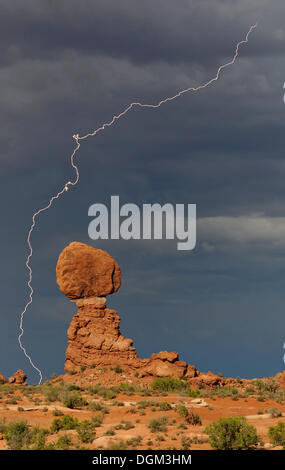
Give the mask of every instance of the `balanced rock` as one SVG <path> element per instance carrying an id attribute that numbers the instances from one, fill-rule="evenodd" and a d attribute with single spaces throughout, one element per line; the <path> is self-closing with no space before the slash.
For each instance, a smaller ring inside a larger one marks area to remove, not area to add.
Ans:
<path id="1" fill-rule="evenodd" d="M 56 269 L 57 277 L 57 282 L 61 291 L 65 295 L 71 299 L 77 299 L 89 297 L 102 297 L 117 291 L 119 289 L 121 280 L 121 271 L 116 261 L 105 251 L 91 247 L 82 243 L 77 242 L 73 242 L 62 251 L 59 257 Z"/>
<path id="2" fill-rule="evenodd" d="M 21 385 L 26 384 L 27 375 L 22 371 L 24 370 L 19 370 L 15 372 L 13 376 L 9 378 L 9 382 L 10 384 Z"/>
<path id="3" fill-rule="evenodd" d="M 61 291 L 77 305 L 78 310 L 72 319 L 68 332 L 68 344 L 66 352 L 65 370 L 67 374 L 64 380 L 69 380 L 70 373 L 74 382 L 85 384 L 97 381 L 114 384 L 117 380 L 121 381 L 121 376 L 117 375 L 122 371 L 125 379 L 131 384 L 135 377 L 144 379 L 146 383 L 152 382 L 153 377 L 191 378 L 196 377 L 198 373 L 194 366 L 190 366 L 180 360 L 176 352 L 163 351 L 146 359 L 139 358 L 132 340 L 123 336 L 120 331 L 120 318 L 115 310 L 106 307 L 106 296 L 118 290 L 120 286 L 121 271 L 117 263 L 108 253 L 77 242 L 73 242 L 63 250 L 59 257 L 56 270 L 57 274 L 57 281 Z"/>

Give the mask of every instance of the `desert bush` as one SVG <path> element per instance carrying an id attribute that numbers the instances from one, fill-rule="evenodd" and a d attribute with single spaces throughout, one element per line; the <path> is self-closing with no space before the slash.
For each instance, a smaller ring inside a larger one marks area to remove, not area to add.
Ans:
<path id="1" fill-rule="evenodd" d="M 191 389 L 187 394 L 188 397 L 197 398 L 199 398 L 201 395 L 201 391 L 197 389 Z"/>
<path id="2" fill-rule="evenodd" d="M 55 409 L 53 411 L 53 415 L 56 416 L 63 416 L 64 414 L 61 410 Z"/>
<path id="3" fill-rule="evenodd" d="M 29 449 L 32 450 L 43 450 L 45 449 L 46 441 L 46 437 L 49 433 L 48 429 L 43 429 L 38 426 L 35 426 L 30 430 L 29 435 Z"/>
<path id="4" fill-rule="evenodd" d="M 186 422 L 191 425 L 202 425 L 202 422 L 200 416 L 196 413 L 194 413 L 191 409 L 186 417 Z"/>
<path id="5" fill-rule="evenodd" d="M 145 400 L 137 402 L 137 408 L 140 409 L 144 409 L 148 407 L 154 407 L 159 406 L 159 402 L 154 401 L 150 400 Z"/>
<path id="6" fill-rule="evenodd" d="M 93 421 L 85 420 L 78 424 L 76 429 L 77 429 L 78 436 L 81 442 L 84 443 L 91 443 L 94 439 L 96 434 L 95 433 Z"/>
<path id="7" fill-rule="evenodd" d="M 160 418 L 154 419 L 151 420 L 148 426 L 151 431 L 151 432 L 155 433 L 156 432 L 166 432 L 167 430 L 166 424 L 168 423 L 168 418 L 164 416 Z"/>
<path id="8" fill-rule="evenodd" d="M 129 421 L 121 420 L 121 424 L 123 425 L 122 429 L 128 430 L 134 428 L 135 426 Z"/>
<path id="9" fill-rule="evenodd" d="M 54 402 L 59 400 L 59 394 L 60 390 L 59 387 L 48 387 L 44 392 L 45 399 L 50 402 Z"/>
<path id="10" fill-rule="evenodd" d="M 14 398 L 10 397 L 12 398 L 7 399 L 5 402 L 5 404 L 10 404 L 14 405 L 18 403 L 18 401 Z"/>
<path id="11" fill-rule="evenodd" d="M 270 426 L 268 432 L 268 436 L 270 440 L 271 443 L 276 446 L 278 445 L 283 446 L 283 450 L 285 450 L 285 423 L 281 422 L 277 422 L 279 423 L 275 426 Z"/>
<path id="12" fill-rule="evenodd" d="M 120 383 L 119 385 L 115 386 L 112 387 L 112 390 L 117 393 L 121 392 L 130 395 L 128 394 L 140 393 L 144 392 L 144 388 L 143 390 L 139 385 L 134 385 L 127 383 Z"/>
<path id="13" fill-rule="evenodd" d="M 72 440 L 71 439 L 68 435 L 64 434 L 63 436 L 60 436 L 54 445 L 54 450 L 68 450 L 72 444 Z"/>
<path id="14" fill-rule="evenodd" d="M 259 392 L 263 392 L 276 393 L 279 388 L 279 386 L 273 378 L 269 380 L 257 380 L 253 381 L 253 383 L 256 388 Z"/>
<path id="15" fill-rule="evenodd" d="M 172 407 L 170 403 L 166 402 L 161 402 L 159 405 L 159 410 L 162 411 L 167 411 L 172 409 Z"/>
<path id="16" fill-rule="evenodd" d="M 104 434 L 104 435 L 109 436 L 114 436 L 116 434 L 114 428 L 112 427 L 108 429 Z"/>
<path id="17" fill-rule="evenodd" d="M 75 429 L 78 425 L 79 423 L 77 418 L 74 418 L 70 415 L 65 415 L 61 418 L 58 418 L 54 419 L 51 425 L 50 430 L 52 433 L 56 433 L 61 430 L 66 430 Z"/>
<path id="18" fill-rule="evenodd" d="M 0 419 L 0 433 L 3 434 L 6 430 L 7 429 L 6 420 L 7 419 L 4 418 Z"/>
<path id="19" fill-rule="evenodd" d="M 80 407 L 85 406 L 88 404 L 87 400 L 81 396 L 81 394 L 77 391 L 73 391 L 71 392 L 65 392 L 61 398 L 63 404 L 68 408 L 72 409 Z"/>
<path id="20" fill-rule="evenodd" d="M 189 392 L 190 388 L 188 383 L 182 380 L 173 378 L 165 377 L 159 377 L 155 379 L 154 380 L 151 385 L 152 390 L 156 391 L 169 392 L 178 392 L 182 391 Z"/>
<path id="21" fill-rule="evenodd" d="M 183 435 L 181 438 L 181 448 L 184 450 L 188 450 L 190 447 L 192 442 L 190 438 Z"/>
<path id="22" fill-rule="evenodd" d="M 113 391 L 109 389 L 107 389 L 101 393 L 99 394 L 106 400 L 111 400 L 116 398 L 116 393 Z"/>
<path id="23" fill-rule="evenodd" d="M 12 422 L 7 425 L 4 433 L 4 437 L 7 441 L 8 446 L 12 450 L 20 450 L 28 447 L 29 443 L 29 429 L 27 421 L 22 421 Z"/>
<path id="24" fill-rule="evenodd" d="M 272 408 L 265 410 L 265 413 L 269 413 L 270 414 L 272 418 L 277 418 L 282 416 L 282 412 L 276 408 L 272 407 L 274 408 Z"/>
<path id="25" fill-rule="evenodd" d="M 178 405 L 177 408 L 178 414 L 179 412 L 180 417 L 183 417 L 184 418 L 188 416 L 188 410 L 185 405 Z"/>
<path id="26" fill-rule="evenodd" d="M 88 408 L 91 411 L 101 411 L 105 413 L 107 412 L 107 409 L 105 405 L 101 402 L 99 402 L 93 401 L 89 403 Z"/>
<path id="27" fill-rule="evenodd" d="M 108 446 L 108 450 L 123 450 L 127 449 L 127 443 L 121 440 L 122 441 L 110 442 Z"/>
<path id="28" fill-rule="evenodd" d="M 104 417 L 104 413 L 103 412 L 97 415 L 93 416 L 92 416 L 91 420 L 93 424 L 94 427 L 100 427 L 103 421 Z"/>
<path id="29" fill-rule="evenodd" d="M 209 440 L 212 447 L 217 450 L 245 450 L 254 448 L 258 444 L 259 440 L 256 430 L 252 425 L 247 424 L 245 417 L 229 417 L 227 418 L 220 418 L 210 425 L 206 427 L 205 431 L 209 436 Z"/>
<path id="30" fill-rule="evenodd" d="M 142 440 L 142 436 L 136 436 L 138 437 L 133 437 L 133 438 L 126 441 L 126 444 L 134 449 L 135 448 L 140 445 Z"/>

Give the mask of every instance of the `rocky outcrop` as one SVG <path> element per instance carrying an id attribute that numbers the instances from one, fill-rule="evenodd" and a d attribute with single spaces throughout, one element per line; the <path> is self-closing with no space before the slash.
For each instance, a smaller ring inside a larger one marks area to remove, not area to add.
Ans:
<path id="1" fill-rule="evenodd" d="M 7 381 L 5 377 L 0 373 L 0 384 L 8 383 L 7 382 Z"/>
<path id="2" fill-rule="evenodd" d="M 107 308 L 105 296 L 117 291 L 120 286 L 121 272 L 117 263 L 108 253 L 77 242 L 73 242 L 63 250 L 59 257 L 56 270 L 57 274 L 57 281 L 61 291 L 77 305 L 78 311 L 74 316 L 68 330 L 68 344 L 66 352 L 65 371 L 69 374 L 80 376 L 80 380 L 87 377 L 91 380 L 98 378 L 98 373 L 103 371 L 112 376 L 110 380 L 115 380 L 114 374 L 118 370 L 123 371 L 125 380 L 133 381 L 134 377 L 145 379 L 155 377 L 192 378 L 198 375 L 196 368 L 180 360 L 176 352 L 163 351 L 146 359 L 140 359 L 133 345 L 133 341 L 123 336 L 120 331 L 120 318 L 115 310 Z"/>
<path id="3" fill-rule="evenodd" d="M 223 377 L 217 375 L 211 372 L 207 372 L 209 373 L 199 373 L 197 377 L 191 378 L 190 383 L 193 388 L 205 388 L 212 389 L 219 386 L 223 385 L 224 380 Z"/>
<path id="4" fill-rule="evenodd" d="M 188 366 L 186 362 L 180 360 L 177 352 L 163 351 L 157 354 L 153 354 L 149 359 L 144 360 L 145 365 L 143 365 L 140 374 L 141 377 L 149 376 L 162 377 L 167 377 L 180 378 L 185 376 L 188 371 Z"/>
<path id="5" fill-rule="evenodd" d="M 26 384 L 27 375 L 22 371 L 24 370 L 17 370 L 12 377 L 9 378 L 9 382 L 10 384 L 21 385 Z"/>

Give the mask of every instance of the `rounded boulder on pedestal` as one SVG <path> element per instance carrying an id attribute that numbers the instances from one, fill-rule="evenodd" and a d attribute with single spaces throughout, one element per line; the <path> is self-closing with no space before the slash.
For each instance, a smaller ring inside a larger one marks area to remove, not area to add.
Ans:
<path id="1" fill-rule="evenodd" d="M 95 296 L 100 297 L 116 292 L 119 288 L 121 283 L 121 273 L 120 268 L 116 261 L 106 252 L 78 242 L 72 242 L 62 251 L 58 259 L 56 270 L 57 278 L 57 282 L 62 293 L 71 299 L 77 299 Z"/>

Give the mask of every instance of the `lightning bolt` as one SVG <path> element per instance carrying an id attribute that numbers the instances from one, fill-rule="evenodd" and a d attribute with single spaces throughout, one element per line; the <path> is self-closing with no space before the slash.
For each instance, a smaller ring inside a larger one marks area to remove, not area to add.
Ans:
<path id="1" fill-rule="evenodd" d="M 211 85 L 219 79 L 222 71 L 235 63 L 239 55 L 240 47 L 248 43 L 250 35 L 257 26 L 257 23 L 251 26 L 244 39 L 237 43 L 234 55 L 230 61 L 219 67 L 214 77 L 205 83 L 196 87 L 189 87 L 180 91 L 176 94 L 172 96 L 164 98 L 155 104 L 146 104 L 139 102 L 133 102 L 126 107 L 123 111 L 113 117 L 110 121 L 103 124 L 93 131 L 82 136 L 78 134 L 73 135 L 76 145 L 70 157 L 70 163 L 75 172 L 75 177 L 73 181 L 67 181 L 59 192 L 55 195 L 51 197 L 47 205 L 41 208 L 32 215 L 32 223 L 28 232 L 27 241 L 29 252 L 25 263 L 29 273 L 29 278 L 27 284 L 30 292 L 29 295 L 29 299 L 20 315 L 20 333 L 18 337 L 19 345 L 31 365 L 39 375 L 39 385 L 42 381 L 42 372 L 33 362 L 25 347 L 23 346 L 22 339 L 24 332 L 23 324 L 24 316 L 29 306 L 32 304 L 34 291 L 32 285 L 32 269 L 30 265 L 30 262 L 33 255 L 33 250 L 31 242 L 31 237 L 36 224 L 37 217 L 43 212 L 47 211 L 52 205 L 54 201 L 58 199 L 73 186 L 76 186 L 80 178 L 78 167 L 74 161 L 76 155 L 81 146 L 80 142 L 96 135 L 100 132 L 111 126 L 135 107 L 156 109 L 160 107 L 164 104 L 175 100 L 185 94 L 191 92 L 196 92 L 206 88 Z"/>

